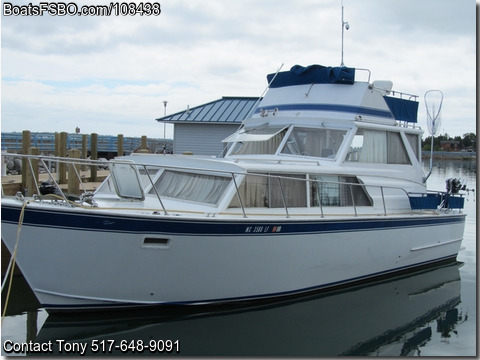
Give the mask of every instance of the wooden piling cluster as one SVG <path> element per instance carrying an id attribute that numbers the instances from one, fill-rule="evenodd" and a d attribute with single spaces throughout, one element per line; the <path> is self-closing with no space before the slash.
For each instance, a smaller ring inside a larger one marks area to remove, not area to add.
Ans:
<path id="1" fill-rule="evenodd" d="M 97 166 L 89 166 L 88 171 L 86 165 L 75 164 L 58 163 L 56 182 L 60 185 L 66 184 L 66 191 L 70 194 L 78 194 L 81 192 L 79 174 L 91 183 L 97 183 L 103 180 L 107 176 L 103 170 L 100 175 Z M 22 169 L 21 182 L 12 184 L 10 180 L 8 189 L 3 185 L 5 195 L 13 195 L 19 190 L 26 196 L 30 196 L 36 192 L 36 183 L 40 184 L 42 181 L 39 175 L 39 161 L 34 159 L 29 160 L 24 158 L 22 161 Z M 68 157 L 74 159 L 86 159 L 88 152 L 87 146 L 88 142 L 88 135 L 82 135 L 82 149 L 69 149 L 67 153 L 67 132 L 55 133 L 55 156 L 60 157 Z M 31 141 L 31 132 L 25 129 L 22 133 L 22 154 L 39 155 L 40 151 L 35 147 L 30 147 Z M 93 160 L 98 160 L 98 134 L 92 133 L 90 136 L 90 158 Z M 142 135 L 141 145 L 137 152 L 148 153 L 147 137 Z M 118 155 L 122 156 L 124 152 L 123 135 L 119 134 L 117 137 L 118 141 Z M 89 176 L 84 174 L 89 171 Z"/>

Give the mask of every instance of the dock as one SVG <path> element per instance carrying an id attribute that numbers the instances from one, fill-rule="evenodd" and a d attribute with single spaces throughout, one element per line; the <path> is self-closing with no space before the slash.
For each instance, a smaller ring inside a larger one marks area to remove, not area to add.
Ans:
<path id="1" fill-rule="evenodd" d="M 104 157 L 108 159 L 118 155 L 120 150 L 122 154 L 127 155 L 140 149 L 142 146 L 146 148 L 152 153 L 156 153 L 165 151 L 170 154 L 173 150 L 173 139 L 168 139 L 137 137 L 125 137 L 121 134 L 116 136 L 92 134 L 62 133 L 30 132 L 28 130 L 21 132 L 1 132 L 1 146 L 2 152 L 15 153 L 22 153 L 25 148 L 32 147 L 38 148 L 40 153 L 45 154 L 54 154 L 58 149 L 59 135 L 64 134 L 63 145 L 66 149 L 84 149 L 89 152 L 94 146 L 100 157 Z M 29 144 L 25 146 L 26 135 L 28 136 L 27 140 Z"/>
<path id="2" fill-rule="evenodd" d="M 4 195 L 14 195 L 18 192 L 22 192 L 22 175 L 9 175 L 1 177 L 2 182 L 2 186 Z M 92 192 L 96 190 L 109 174 L 109 170 L 97 170 L 97 181 L 93 182 L 87 181 L 90 175 L 90 171 L 81 171 L 80 173 L 83 180 L 80 187 L 86 191 L 90 191 Z M 44 182 L 49 182 L 50 180 L 48 173 L 39 174 L 39 183 Z M 68 184 L 59 184 L 59 187 L 64 191 L 68 191 Z M 68 180 L 68 174 L 67 176 L 67 182 Z"/>

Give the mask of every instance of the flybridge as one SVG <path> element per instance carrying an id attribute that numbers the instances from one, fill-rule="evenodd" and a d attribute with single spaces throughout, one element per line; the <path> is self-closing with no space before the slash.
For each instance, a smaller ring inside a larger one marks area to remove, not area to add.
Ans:
<path id="1" fill-rule="evenodd" d="M 359 83 L 355 82 L 355 68 L 343 67 L 331 67 L 314 64 L 306 67 L 298 65 L 293 66 L 290 70 L 277 73 L 268 74 L 267 79 L 270 89 L 278 91 L 283 88 L 290 94 L 282 96 L 278 94 L 271 99 L 265 99 L 254 113 L 262 115 L 266 111 L 324 111 L 349 113 L 353 115 L 380 117 L 386 119 L 417 123 L 418 103 L 415 96 L 408 95 L 407 100 L 402 93 L 392 91 L 392 83 L 388 81 L 375 81 L 367 86 L 366 82 L 357 89 Z M 290 86 L 310 85 L 302 100 L 288 90 Z M 325 87 L 322 91 L 315 91 L 311 89 L 318 84 Z M 346 87 L 341 86 L 342 90 L 337 87 L 330 87 L 327 85 L 346 85 Z M 352 85 L 352 90 L 344 91 Z"/>

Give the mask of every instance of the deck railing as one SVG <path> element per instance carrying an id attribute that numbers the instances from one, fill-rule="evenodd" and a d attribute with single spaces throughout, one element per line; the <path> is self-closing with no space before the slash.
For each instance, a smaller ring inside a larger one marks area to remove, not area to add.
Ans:
<path id="1" fill-rule="evenodd" d="M 157 190 L 150 174 L 151 169 L 164 169 L 228 177 L 232 179 L 238 201 L 243 217 L 248 217 L 246 209 L 251 208 L 246 204 L 241 192 L 241 186 L 238 181 L 246 176 L 263 178 L 268 184 L 268 191 L 272 190 L 273 184 L 278 184 L 278 193 L 275 198 L 281 200 L 282 206 L 267 206 L 278 208 L 283 207 L 287 218 L 291 216 L 291 209 L 298 206 L 289 205 L 286 194 L 285 185 L 287 181 L 297 181 L 303 183 L 306 190 L 305 207 L 319 208 L 321 217 L 325 217 L 325 207 L 340 206 L 344 208 L 351 208 L 353 217 L 359 215 L 358 207 L 366 205 L 357 203 L 354 194 L 358 193 L 356 189 L 362 189 L 371 202 L 369 208 L 381 209 L 379 215 L 387 215 L 386 189 L 392 196 L 392 191 L 404 196 L 405 201 L 410 201 L 411 206 L 410 210 L 439 209 L 448 205 L 448 198 L 453 199 L 452 204 L 457 204 L 452 208 L 459 209 L 464 207 L 459 205 L 459 201 L 464 199 L 461 194 L 449 194 L 445 192 L 411 193 L 400 187 L 372 185 L 342 181 L 323 180 L 267 174 L 229 171 L 190 167 L 158 165 L 149 163 L 137 163 L 121 161 L 89 160 L 82 159 L 32 155 L 20 155 L 16 154 L 13 156 L 27 159 L 29 171 L 35 174 L 35 168 L 40 165 L 48 175 L 53 194 L 59 199 L 72 206 L 77 206 L 84 201 L 94 205 L 93 201 L 88 202 L 94 194 L 84 187 L 79 167 L 104 167 L 113 164 L 121 164 L 130 166 L 134 169 L 143 169 L 158 200 L 161 210 L 165 215 L 169 214 L 161 195 Z M 316 206 L 308 203 L 313 199 L 308 189 L 311 189 L 312 183 L 324 186 L 333 186 L 337 188 L 348 189 L 349 197 L 347 204 L 325 205 L 323 197 L 317 189 Z M 64 163 L 70 165 L 69 177 L 75 177 L 83 194 L 72 196 L 64 191 L 57 180 L 56 174 L 50 171 L 51 163 Z M 432 206 L 432 200 L 425 206 L 417 201 L 415 207 L 411 199 L 424 198 L 430 200 L 435 196 L 442 200 L 436 206 Z M 381 206 L 374 207 L 374 203 L 366 189 L 376 189 L 376 200 L 381 202 Z M 38 176 L 33 176 L 37 194 L 42 194 L 41 185 L 38 180 Z M 53 199 L 49 197 L 37 196 L 37 200 L 42 201 L 46 198 Z M 138 178 L 139 186 L 143 186 Z M 2 195 L 4 194 L 2 183 Z"/>

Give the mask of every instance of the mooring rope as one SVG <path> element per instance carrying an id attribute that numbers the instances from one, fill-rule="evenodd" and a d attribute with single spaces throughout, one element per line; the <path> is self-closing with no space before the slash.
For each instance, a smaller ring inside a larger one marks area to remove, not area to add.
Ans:
<path id="1" fill-rule="evenodd" d="M 13 282 L 13 277 L 16 260 L 17 251 L 20 235 L 21 229 L 23 222 L 26 205 L 30 202 L 25 201 L 23 205 L 20 213 L 18 225 L 17 230 L 17 236 L 15 245 L 13 253 L 12 253 L 8 268 L 7 269 L 5 277 L 3 281 L 1 289 L 2 293 L 8 276 L 9 276 L 9 285 L 7 291 L 6 299 L 4 305 L 4 309 L 2 315 L 1 322 L 1 326 L 3 326 L 4 317 L 5 317 L 9 299 L 11 291 L 11 287 Z"/>

